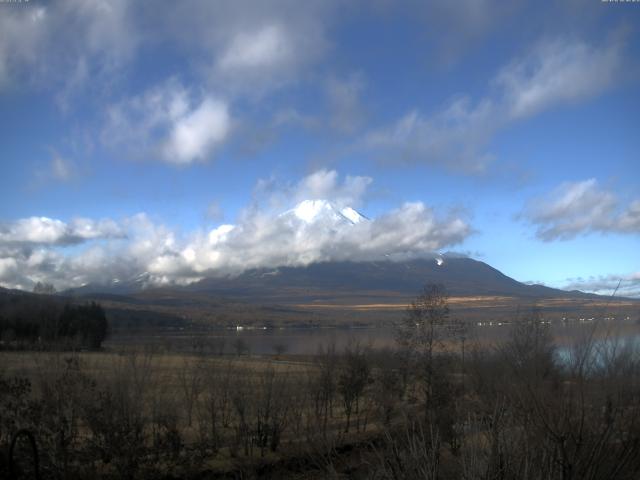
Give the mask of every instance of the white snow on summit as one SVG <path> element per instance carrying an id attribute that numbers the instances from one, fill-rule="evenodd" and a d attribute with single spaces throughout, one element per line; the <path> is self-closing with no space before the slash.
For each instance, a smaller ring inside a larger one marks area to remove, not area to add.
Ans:
<path id="1" fill-rule="evenodd" d="M 346 207 L 341 210 L 341 214 L 355 224 L 356 224 L 360 222 L 366 218 L 363 216 L 355 210 L 350 207 Z"/>
<path id="2" fill-rule="evenodd" d="M 346 222 L 350 224 L 357 224 L 366 218 L 350 207 L 345 207 L 341 209 L 330 201 L 324 200 L 306 200 L 301 202 L 292 209 L 282 214 L 282 216 L 293 215 L 298 219 L 309 224 L 321 221 L 328 221 L 332 223 L 338 222 L 339 223 Z"/>

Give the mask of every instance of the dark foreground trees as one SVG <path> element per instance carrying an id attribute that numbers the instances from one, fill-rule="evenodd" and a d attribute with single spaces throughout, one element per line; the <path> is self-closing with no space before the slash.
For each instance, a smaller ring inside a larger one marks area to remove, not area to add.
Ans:
<path id="1" fill-rule="evenodd" d="M 43 478 L 337 478 L 476 480 L 542 480 L 613 479 L 630 480 L 640 478 L 640 356 L 636 347 L 603 334 L 592 335 L 559 353 L 545 321 L 536 313 L 518 319 L 506 341 L 494 347 L 469 341 L 466 364 L 463 370 L 457 345 L 446 331 L 452 320 L 442 321 L 446 303 L 440 295 L 432 305 L 436 312 L 423 311 L 424 324 L 406 323 L 407 335 L 419 340 L 401 344 L 402 349 L 382 351 L 351 344 L 344 352 L 332 347 L 322 348 L 315 357 L 286 363 L 267 358 L 207 355 L 204 350 L 188 356 L 147 351 L 92 354 L 32 353 L 37 371 L 20 373 L 0 367 L 0 451 L 4 452 L 16 432 L 23 428 L 32 432 L 38 443 Z M 28 472 L 31 456 L 24 443 L 15 459 Z M 0 455 L 0 479 L 8 471 Z"/>
<path id="2" fill-rule="evenodd" d="M 399 333 L 399 342 L 415 372 L 414 383 L 422 387 L 423 396 L 416 395 L 415 404 L 424 406 L 404 420 L 387 428 L 382 448 L 377 448 L 379 478 L 482 479 L 632 479 L 640 476 L 640 354 L 637 345 L 622 342 L 606 332 L 594 332 L 559 355 L 548 324 L 534 307 L 530 315 L 516 319 L 506 342 L 497 346 L 475 345 L 467 368 L 459 369 L 450 355 L 451 342 L 447 342 L 448 331 L 459 332 L 459 328 L 449 329 L 446 293 L 439 287 L 428 286 L 410 306 Z M 410 411 L 410 399 L 404 405 Z"/>
<path id="3" fill-rule="evenodd" d="M 377 352 L 353 347 L 346 355 L 329 350 L 303 367 L 288 367 L 230 356 L 224 358 L 195 355 L 186 361 L 171 354 L 126 352 L 110 355 L 38 353 L 30 363 L 38 368 L 28 376 L 0 373 L 0 452 L 6 452 L 15 433 L 27 428 L 37 440 L 42 478 L 201 478 L 202 472 L 229 472 L 230 478 L 267 478 L 265 468 L 278 470 L 274 478 L 303 478 L 313 469 L 312 478 L 437 479 L 549 479 L 636 479 L 640 473 L 640 364 L 637 352 L 607 350 L 605 360 L 580 371 L 558 363 L 551 354 L 551 368 L 537 368 L 536 364 L 549 350 L 543 333 L 525 326 L 500 349 L 471 349 L 465 394 L 460 393 L 459 363 L 436 360 L 438 376 L 448 387 L 434 384 L 434 394 L 445 399 L 432 401 L 426 410 L 421 378 L 411 378 L 408 391 L 401 388 L 399 352 Z M 16 463 L 28 472 L 33 458 L 22 440 L 16 453 Z M 198 378 L 198 386 L 185 395 L 181 380 Z M 6 478 L 6 466 L 0 454 L 0 478 Z"/>
<path id="4" fill-rule="evenodd" d="M 58 347 L 98 349 L 108 334 L 108 322 L 103 308 L 97 303 L 78 304 L 62 303 L 62 300 L 48 296 L 11 295 L 0 299 L 0 340 L 4 348 L 28 348 L 32 347 L 45 348 L 54 345 Z"/>

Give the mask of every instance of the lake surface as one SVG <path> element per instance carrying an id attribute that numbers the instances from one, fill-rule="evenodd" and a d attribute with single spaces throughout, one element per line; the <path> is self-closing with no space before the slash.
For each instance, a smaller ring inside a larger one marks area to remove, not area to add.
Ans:
<path id="1" fill-rule="evenodd" d="M 105 343 L 105 347 L 113 349 L 135 346 L 151 346 L 172 351 L 206 351 L 214 353 L 234 354 L 240 351 L 257 355 L 268 355 L 278 352 L 297 355 L 306 355 L 318 353 L 319 348 L 335 345 L 337 351 L 342 351 L 345 347 L 354 342 L 374 348 L 391 348 L 395 346 L 395 330 L 391 327 L 370 327 L 366 328 L 285 328 L 263 329 L 223 329 L 207 331 L 187 331 L 183 330 L 142 332 L 133 334 L 120 332 L 113 334 Z M 640 324 L 632 321 L 617 321 L 611 322 L 600 321 L 591 323 L 556 324 L 548 326 L 561 353 L 577 341 L 591 335 L 598 339 L 617 339 L 640 346 Z M 471 326 L 467 335 L 467 343 L 475 342 L 487 345 L 499 344 L 509 338 L 512 325 L 496 325 Z"/>

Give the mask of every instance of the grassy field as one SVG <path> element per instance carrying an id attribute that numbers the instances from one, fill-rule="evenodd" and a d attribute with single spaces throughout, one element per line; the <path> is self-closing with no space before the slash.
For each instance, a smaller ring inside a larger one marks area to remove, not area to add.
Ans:
<path id="1" fill-rule="evenodd" d="M 172 297 L 147 299 L 150 303 L 138 304 L 106 299 L 100 300 L 108 313 L 120 323 L 129 324 L 125 319 L 140 316 L 145 318 L 160 315 L 173 325 L 211 327 L 227 327 L 239 324 L 259 326 L 265 325 L 278 326 L 314 326 L 373 325 L 393 322 L 403 313 L 412 297 L 391 292 L 362 292 L 358 295 L 336 292 L 310 301 L 294 297 L 274 300 L 268 304 L 254 304 L 219 300 L 203 296 L 187 302 Z M 452 316 L 473 322 L 494 319 L 509 320 L 519 310 L 526 311 L 535 305 L 550 319 L 615 316 L 621 318 L 631 317 L 637 320 L 640 309 L 640 301 L 627 299 L 587 298 L 532 298 L 487 295 L 483 296 L 451 296 L 449 302 Z"/>
<path id="2" fill-rule="evenodd" d="M 74 464 L 65 466 L 62 458 L 51 458 L 47 467 L 52 473 L 66 467 L 71 471 L 116 477 L 131 475 L 155 477 L 158 466 L 179 476 L 193 475 L 199 471 L 237 471 L 239 462 L 249 465 L 254 461 L 274 463 L 293 456 L 306 457 L 305 442 L 319 433 L 334 438 L 331 443 L 344 441 L 345 416 L 336 397 L 334 405 L 328 406 L 328 399 L 320 405 L 312 390 L 318 388 L 318 374 L 322 367 L 316 362 L 292 358 L 244 357 L 165 353 L 130 349 L 119 352 L 0 352 L 0 379 L 26 381 L 30 387 L 23 395 L 11 396 L 11 383 L 4 397 L 0 392 L 0 403 L 11 408 L 23 402 L 22 406 L 7 412 L 5 428 L 15 423 L 34 432 L 40 445 L 55 445 L 57 432 L 62 429 L 69 438 L 65 448 L 78 455 Z M 357 438 L 365 434 L 362 411 L 353 417 L 358 420 L 349 433 L 350 437 Z M 94 455 L 103 460 L 82 466 L 79 459 L 87 455 Z M 332 361 L 332 376 L 337 375 L 337 360 Z M 40 421 L 45 413 L 49 421 Z"/>
<path id="3" fill-rule="evenodd" d="M 327 345 L 314 355 L 215 355 L 204 351 L 188 353 L 140 346 L 93 352 L 58 352 L 0 351 L 0 449 L 8 446 L 14 433 L 24 428 L 36 437 L 42 478 L 298 478 L 461 479 L 483 478 L 562 479 L 566 468 L 574 469 L 578 478 L 606 478 L 635 479 L 640 472 L 640 357 L 637 346 L 618 341 L 606 328 L 557 344 L 547 323 L 528 321 L 515 325 L 498 345 L 469 341 L 462 358 L 460 338 L 436 336 L 409 324 L 409 341 L 394 351 L 372 350 L 356 342 L 339 351 Z M 19 443 L 15 458 L 28 477 L 32 457 L 27 444 Z M 7 462 L 0 457 L 0 477 L 7 474 Z"/>

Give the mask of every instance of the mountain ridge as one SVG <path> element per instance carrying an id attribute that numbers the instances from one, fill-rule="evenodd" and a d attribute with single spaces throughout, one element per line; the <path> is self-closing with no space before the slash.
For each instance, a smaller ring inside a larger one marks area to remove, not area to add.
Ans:
<path id="1" fill-rule="evenodd" d="M 434 258 L 399 261 L 386 260 L 366 262 L 327 262 L 315 263 L 302 267 L 278 267 L 274 269 L 253 269 L 234 277 L 216 278 L 206 278 L 185 288 L 193 291 L 226 294 L 255 295 L 262 297 L 261 292 L 276 293 L 280 289 L 296 288 L 321 289 L 332 291 L 390 291 L 413 296 L 427 283 L 436 283 L 444 285 L 450 295 L 463 296 L 491 295 L 533 297 L 590 297 L 595 295 L 582 292 L 570 292 L 540 285 L 528 285 L 515 280 L 483 262 L 466 257 L 455 257 L 444 255 Z M 438 264 L 438 259 L 443 259 L 442 264 Z"/>
<path id="2" fill-rule="evenodd" d="M 410 295 L 417 293 L 426 283 L 436 283 L 444 285 L 449 294 L 459 296 L 494 295 L 500 296 L 545 297 L 559 297 L 604 298 L 601 296 L 576 290 L 568 291 L 537 284 L 526 284 L 513 279 L 486 263 L 466 257 L 443 254 L 435 257 L 401 261 L 383 260 L 364 262 L 318 262 L 303 266 L 284 266 L 246 270 L 239 275 L 211 276 L 185 286 L 149 286 L 137 276 L 129 282 L 120 281 L 107 285 L 92 284 L 66 290 L 64 294 L 79 295 L 129 295 L 147 291 L 162 291 L 173 290 L 188 292 L 206 293 L 232 297 L 254 296 L 266 299 L 280 289 L 295 288 L 364 291 L 391 291 Z"/>
<path id="3" fill-rule="evenodd" d="M 472 321 L 493 318 L 511 319 L 521 309 L 537 305 L 547 314 L 556 318 L 590 316 L 611 303 L 611 308 L 627 316 L 638 311 L 640 299 L 611 298 L 577 291 L 566 291 L 539 285 L 528 285 L 517 281 L 484 262 L 451 254 L 443 254 L 435 257 L 400 261 L 385 260 L 365 262 L 323 262 L 302 266 L 286 266 L 248 270 L 237 276 L 210 277 L 186 286 L 171 286 L 144 288 L 144 277 L 136 276 L 132 282 L 119 281 L 111 286 L 90 285 L 61 293 L 76 301 L 98 300 L 119 324 L 130 326 L 144 322 L 148 324 L 220 326 L 251 325 L 314 325 L 375 324 L 394 320 L 427 283 L 443 284 L 450 295 L 451 313 Z"/>

